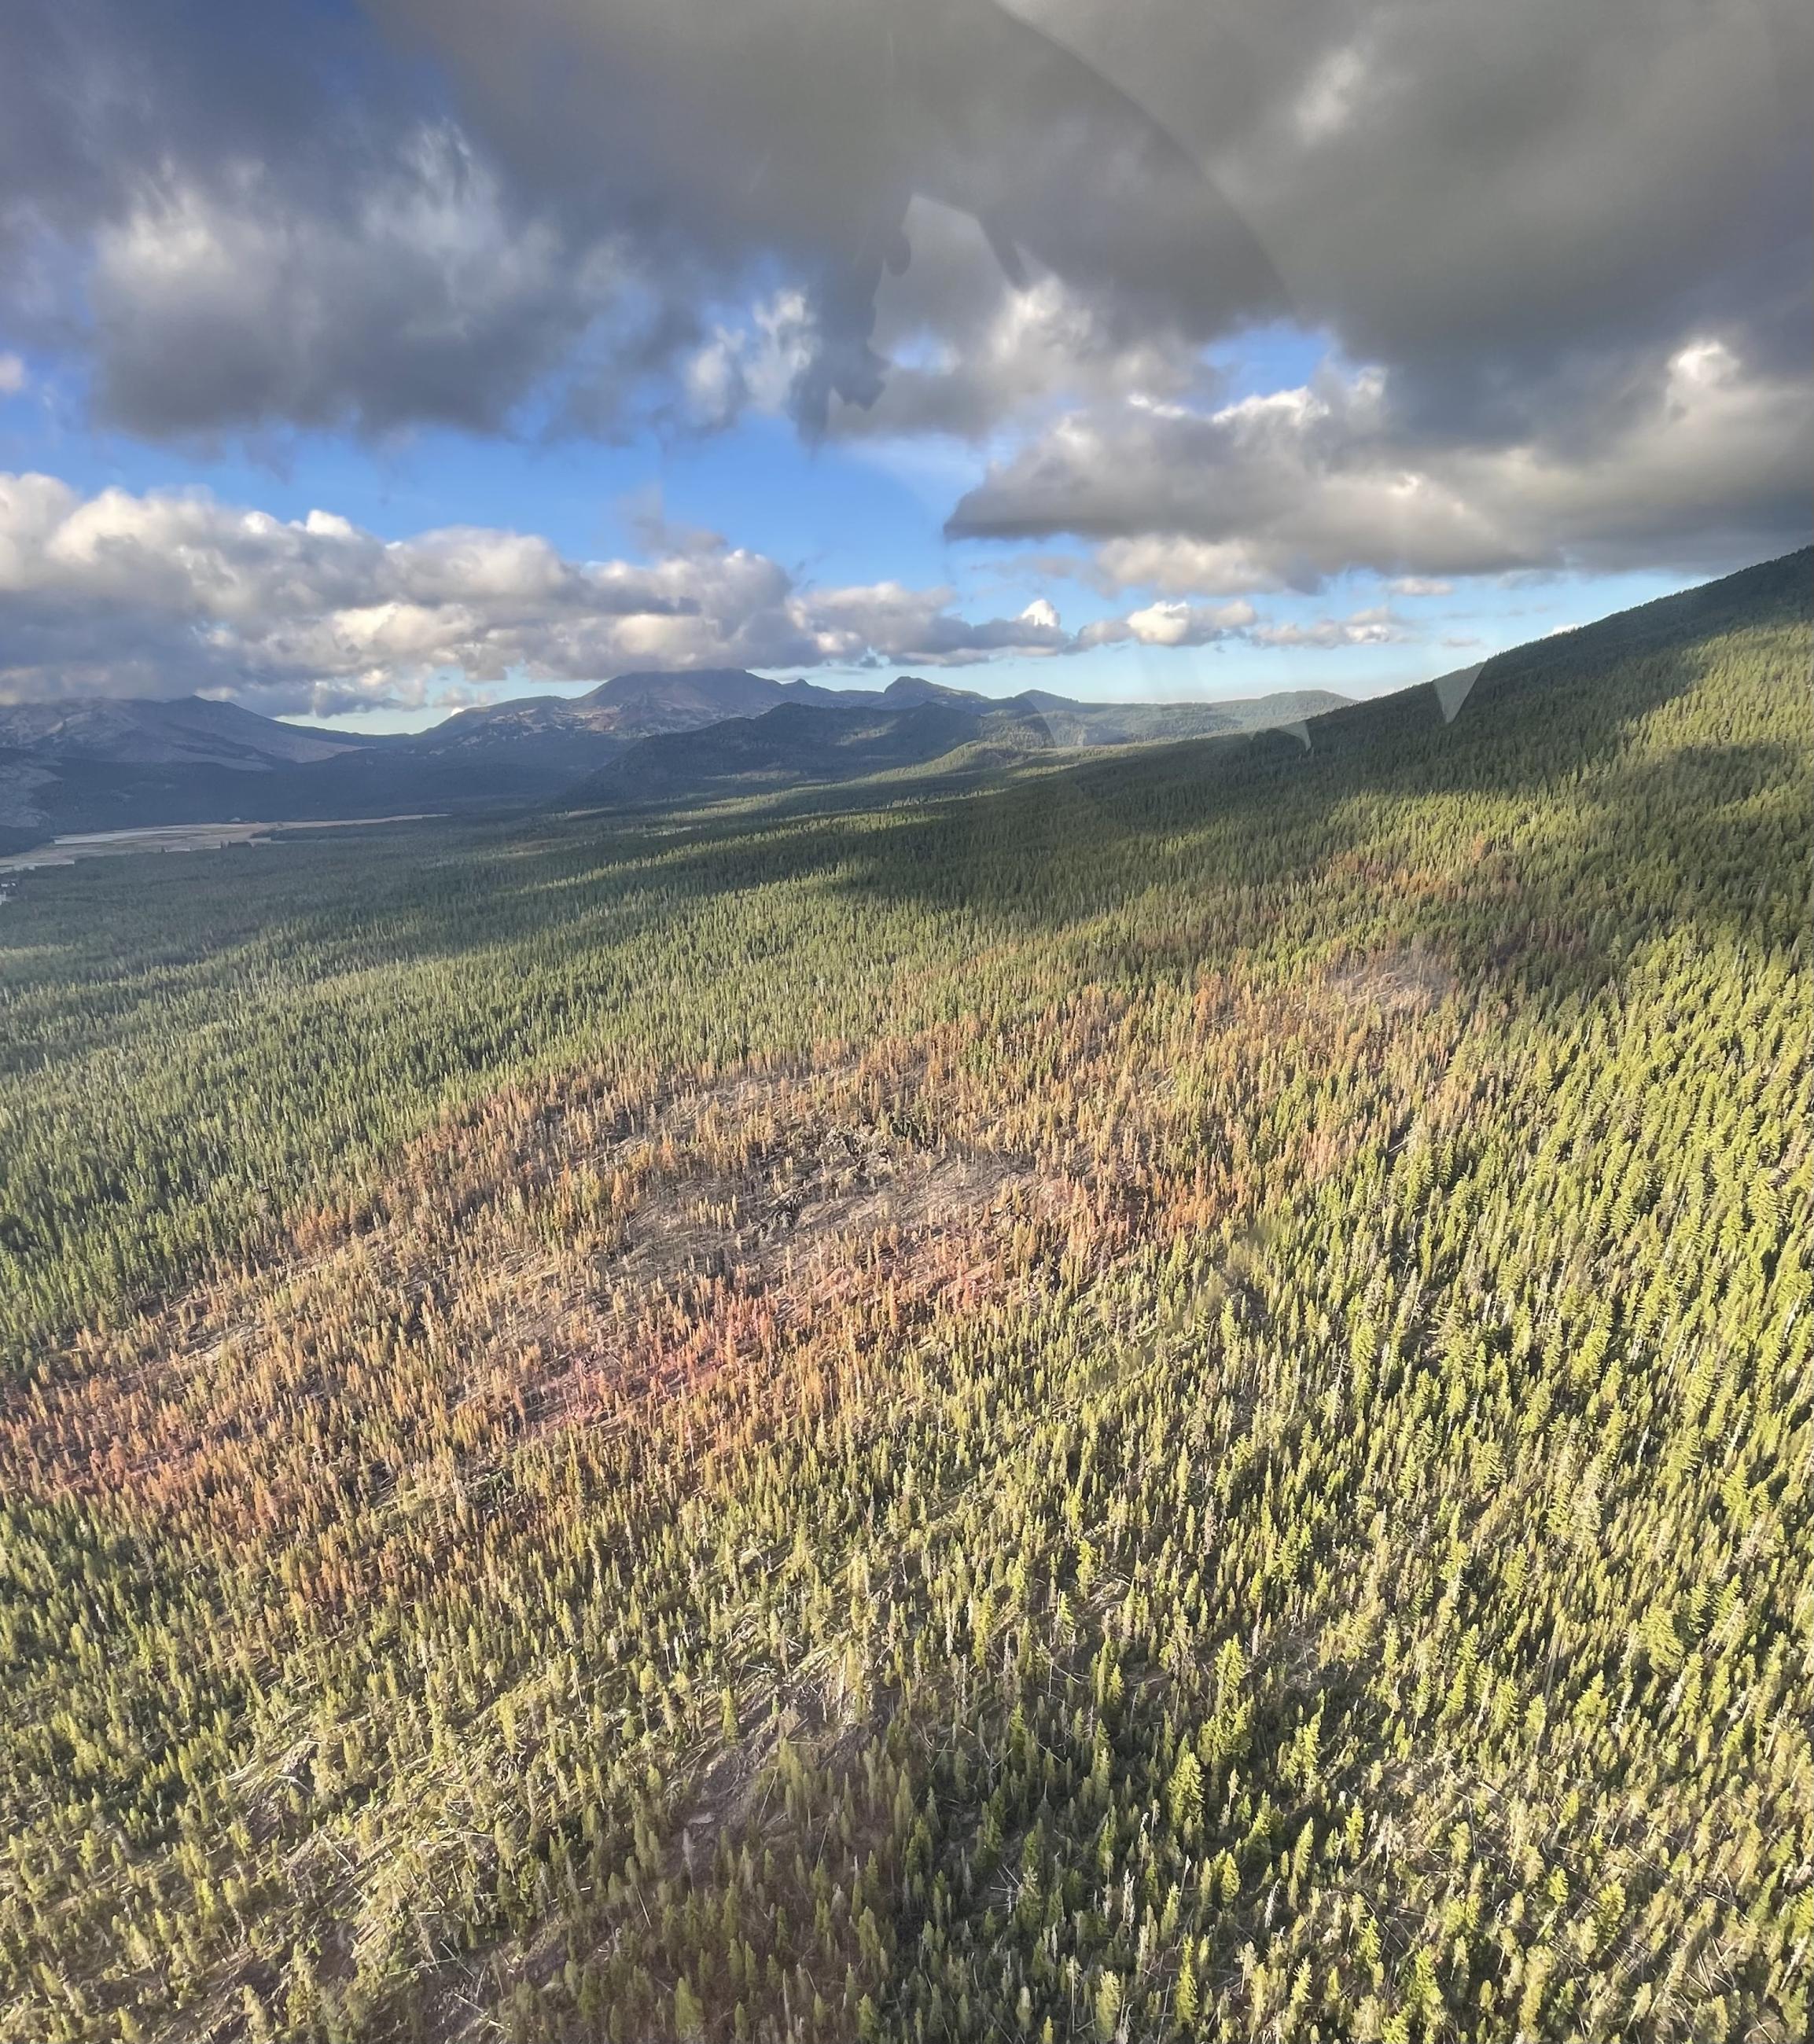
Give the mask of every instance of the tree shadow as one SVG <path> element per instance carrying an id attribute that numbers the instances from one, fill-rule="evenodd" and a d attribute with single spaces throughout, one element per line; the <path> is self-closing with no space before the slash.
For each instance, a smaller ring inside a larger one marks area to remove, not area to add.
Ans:
<path id="1" fill-rule="evenodd" d="M 1143 897 L 1166 889 L 1178 904 L 1175 938 L 1139 946 L 1139 970 L 1200 966 L 1206 930 L 1239 928 L 1243 901 L 1263 888 L 1284 916 L 1306 889 L 1320 893 L 1329 919 L 1445 947 L 1459 968 L 1517 970 L 1532 984 L 1595 983 L 1639 941 L 1685 926 L 1704 942 L 1729 936 L 1789 943 L 1807 907 L 1809 740 L 1807 600 L 1798 578 L 1778 605 L 1735 609 L 1744 630 L 1724 636 L 1735 607 L 1700 590 L 1486 663 L 1458 717 L 1446 720 L 1433 686 L 1322 715 L 1293 735 L 1189 741 L 1024 775 L 964 799 L 928 807 L 851 871 L 847 885 L 876 897 L 983 910 L 1010 932 L 1058 932 L 1132 913 Z"/>
<path id="2" fill-rule="evenodd" d="M 153 996 L 165 971 L 201 965 L 209 982 L 281 969 L 291 953 L 339 971 L 459 959 L 532 938 L 605 940 L 649 927 L 704 897 L 805 880 L 882 907 L 962 912 L 1009 939 L 1079 930 L 1169 885 L 1192 901 L 1341 884 L 1358 861 L 1373 874 L 1375 920 L 1413 916 L 1403 884 L 1458 831 L 1470 840 L 1452 901 L 1426 900 L 1416 919 L 1466 945 L 1468 917 L 1567 917 L 1642 854 L 1681 916 L 1751 926 L 1760 888 L 1773 928 L 1801 886 L 1800 865 L 1772 846 L 1770 811 L 1796 804 L 1796 746 L 1807 746 L 1807 553 L 1489 660 L 1452 722 L 1429 686 L 1326 713 L 1291 730 L 940 766 L 673 808 L 571 816 L 517 813 L 296 835 L 277 845 L 165 859 L 96 862 L 59 878 L 54 904 L 32 889 L 7 905 L 10 982 L 106 980 L 110 1007 L 123 993 L 108 954 L 124 919 L 135 925 L 134 967 Z M 1640 744 L 1643 720 L 1699 686 L 1719 662 L 1766 668 L 1777 713 L 1721 740 L 1722 707 L 1690 741 L 1648 757 Z M 1530 864 L 1529 828 L 1539 812 L 1566 822 L 1571 859 L 1548 846 L 1524 883 L 1508 880 L 1508 865 Z M 1170 962 L 1200 962 L 1204 930 L 1180 928 Z M 1143 970 L 1167 962 L 1163 940 L 1143 951 Z"/>

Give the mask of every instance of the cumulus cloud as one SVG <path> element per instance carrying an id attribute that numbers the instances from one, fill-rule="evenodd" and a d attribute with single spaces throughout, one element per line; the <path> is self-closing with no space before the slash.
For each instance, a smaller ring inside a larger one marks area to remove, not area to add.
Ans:
<path id="1" fill-rule="evenodd" d="M 873 405 L 886 379 L 874 341 L 878 285 L 921 254 L 920 278 L 891 316 L 894 338 L 931 325 L 963 352 L 1004 291 L 1049 271 L 1085 296 L 1115 301 L 1124 329 L 1187 323 L 1199 338 L 1283 305 L 1271 265 L 1200 163 L 1097 68 L 995 0 L 920 7 L 898 0 L 615 0 L 607 7 L 571 0 L 376 0 L 326 19 L 305 0 L 274 0 L 254 24 L 221 0 L 21 0 L 0 102 L 0 252 L 13 256 L 11 313 L 93 348 L 103 405 L 147 432 L 336 418 L 376 430 L 413 417 L 495 427 L 537 390 L 546 415 L 577 430 L 616 424 L 638 379 L 657 374 L 712 409 L 763 396 L 760 304 L 794 298 L 803 353 L 782 348 L 791 409 L 814 430 L 839 406 Z M 969 247 L 954 267 L 940 252 L 953 238 L 947 215 L 968 223 Z M 1104 345 L 1083 313 L 1072 320 L 1086 354 Z M 625 278 L 638 319 L 621 336 Z"/>
<path id="2" fill-rule="evenodd" d="M 954 529 L 1090 533 L 1105 581 L 1201 600 L 1375 563 L 1429 580 L 1498 563 L 1586 559 L 1590 521 L 1606 519 L 1608 560 L 1723 566 L 1790 536 L 1776 442 L 1804 445 L 1812 310 L 1807 17 L 1787 0 L 1286 0 L 1257 10 L 1149 0 L 377 0 L 325 10 L 308 0 L 13 0 L 0 75 L 0 336 L 75 375 L 106 418 L 149 436 L 344 426 L 378 435 L 429 421 L 482 432 L 622 434 L 647 421 L 722 430 L 748 409 L 790 412 L 813 435 L 957 437 L 998 457 Z M 1215 409 L 1213 367 L 1257 321 L 1290 320 L 1377 377 Z M 1234 489 L 1222 513 L 1166 440 L 1201 451 Z M 1126 450 L 1126 474 L 1092 474 L 1086 459 Z"/>
<path id="3" fill-rule="evenodd" d="M 1244 601 L 1218 605 L 1193 605 L 1176 601 L 1161 601 L 1136 610 L 1123 618 L 1101 621 L 1085 629 L 1084 640 L 1093 645 L 1131 640 L 1147 647 L 1195 647 L 1213 644 L 1246 632 L 1256 624 L 1257 614 L 1252 605 Z M 1263 643 L 1263 627 L 1249 635 Z"/>
<path id="4" fill-rule="evenodd" d="M 1063 658 L 1122 643 L 1178 650 L 1239 640 L 1257 647 L 1328 649 L 1402 636 L 1400 624 L 1385 608 L 1309 623 L 1270 624 L 1245 599 L 1209 605 L 1163 600 L 1069 631 L 1050 598 L 1036 597 L 1013 617 L 965 617 L 950 586 L 915 587 L 894 581 L 826 587 L 803 585 L 778 561 L 708 532 L 671 526 L 653 512 L 636 521 L 647 559 L 575 561 L 536 533 L 463 525 L 387 542 L 330 511 L 286 521 L 197 490 L 81 494 L 51 475 L 0 473 L 0 702 L 103 695 L 224 694 L 267 711 L 329 713 L 382 705 L 452 705 L 487 698 L 504 682 L 594 681 L 631 669 L 968 667 L 999 659 Z"/>
<path id="5" fill-rule="evenodd" d="M 1799 542 L 1808 522 L 1806 478 L 1814 457 L 1814 384 L 1807 375 L 1752 369 L 1720 338 L 1697 338 L 1632 383 L 1616 428 L 1585 444 L 1564 434 L 1517 442 L 1435 441 L 1405 427 L 1384 371 L 1373 368 L 1205 411 L 1132 404 L 1067 415 L 991 471 L 959 504 L 947 528 L 955 536 L 1027 539 L 1066 533 L 1104 540 L 1095 567 L 1120 586 L 1216 591 L 1318 586 L 1326 577 L 1358 567 L 1394 578 L 1401 593 L 1432 594 L 1447 577 L 1526 569 L 1716 567 Z"/>
<path id="6" fill-rule="evenodd" d="M 1051 272 L 1010 284 L 976 225 L 944 209 L 917 204 L 910 215 L 917 248 L 913 268 L 902 280 L 884 280 L 878 295 L 876 344 L 890 365 L 873 403 L 834 408 L 829 429 L 847 440 L 939 434 L 975 443 L 1044 420 L 1055 408 L 1113 402 L 1136 393 L 1148 402 L 1174 402 L 1211 390 L 1216 381 L 1196 341 L 1178 324 L 1131 317 L 1110 298 L 1080 289 Z"/>
<path id="7" fill-rule="evenodd" d="M 1385 605 L 1361 609 L 1343 619 L 1326 618 L 1274 624 L 1262 622 L 1253 605 L 1243 601 L 1216 605 L 1194 605 L 1178 601 L 1160 601 L 1120 617 L 1101 620 L 1085 628 L 1078 637 L 1084 646 L 1132 642 L 1153 647 L 1198 647 L 1238 639 L 1262 647 L 1322 650 L 1392 643 L 1410 636 L 1401 623 Z"/>
<path id="8" fill-rule="evenodd" d="M 0 179 L 13 202 L 72 236 L 119 223 L 148 179 L 225 201 L 255 164 L 280 216 L 313 215 L 325 292 L 352 290 L 332 244 L 398 173 L 386 138 L 450 121 L 509 190 L 505 207 L 576 252 L 630 236 L 679 296 L 778 263 L 811 301 L 818 342 L 801 402 L 872 401 L 881 385 L 875 298 L 885 277 L 911 261 L 905 318 L 959 331 L 1009 281 L 1052 274 L 1106 325 L 1202 340 L 1287 305 L 1338 332 L 1351 352 L 1481 378 L 1522 350 L 1528 359 L 1674 328 L 1716 278 L 1720 302 L 1770 324 L 1798 293 L 1780 258 L 1807 240 L 1797 93 L 1807 52 L 1795 11 L 1777 0 L 1615 0 L 1589 11 L 1552 0 L 1508 11 L 1485 0 L 1290 0 L 1260 13 L 1139 0 L 1107 10 L 1096 0 L 757 0 L 728 10 L 712 0 L 384 0 L 328 17 L 298 0 L 275 0 L 252 21 L 221 0 L 25 0 L 12 17 Z M 959 218 L 995 259 L 958 274 L 928 206 Z M 571 308 L 552 308 L 530 361 L 571 340 Z"/>
<path id="9" fill-rule="evenodd" d="M 521 215 L 456 129 L 441 125 L 409 133 L 341 210 L 305 206 L 262 165 L 240 164 L 210 185 L 173 175 L 144 182 L 126 210 L 98 232 L 90 283 L 105 412 L 118 422 L 156 435 L 273 418 L 307 427 L 352 421 L 371 432 L 427 421 L 495 431 L 576 341 L 630 295 L 608 248 L 577 250 L 546 221 Z"/>
<path id="10" fill-rule="evenodd" d="M 1183 324 L 1201 337 L 1284 305 L 1274 267 L 1205 165 L 1095 65 L 1029 16 L 986 0 L 758 0 L 728 10 L 715 0 L 616 0 L 607 8 L 567 0 L 381 0 L 379 13 L 406 27 L 445 68 L 465 117 L 529 188 L 654 226 L 667 242 L 724 265 L 758 256 L 789 268 L 810 300 L 817 344 L 793 395 L 806 423 L 823 426 L 834 404 L 871 405 L 884 388 L 886 363 L 874 344 L 882 279 L 915 268 L 913 311 L 949 329 L 956 294 L 927 204 L 971 221 L 993 256 L 985 292 L 1050 271 L 1080 293 L 1113 300 L 1145 325 Z"/>
<path id="11" fill-rule="evenodd" d="M 863 587 L 805 589 L 776 561 L 706 533 L 652 528 L 660 548 L 650 560 L 575 562 L 535 534 L 455 527 L 388 543 L 329 512 L 288 522 L 196 492 L 79 494 L 57 478 L 0 474 L 0 701 L 85 694 L 169 695 L 206 689 L 268 709 L 326 710 L 382 702 L 417 702 L 512 678 L 583 681 L 636 667 L 963 665 L 999 656 L 1074 651 L 1050 602 L 1036 601 L 1020 617 L 972 621 L 951 611 L 952 591 L 886 582 Z"/>
<path id="12" fill-rule="evenodd" d="M 1389 644 L 1407 636 L 1400 620 L 1385 606 L 1375 606 L 1360 609 L 1342 619 L 1319 619 L 1305 624 L 1296 622 L 1257 627 L 1251 635 L 1255 643 L 1272 647 L 1330 649 L 1340 647 Z"/>
<path id="13" fill-rule="evenodd" d="M 813 309 L 802 291 L 787 288 L 757 302 L 741 323 L 721 322 L 681 363 L 682 413 L 689 424 L 715 430 L 732 425 L 746 409 L 776 415 L 786 411 L 794 390 L 813 361 L 818 338 Z"/>

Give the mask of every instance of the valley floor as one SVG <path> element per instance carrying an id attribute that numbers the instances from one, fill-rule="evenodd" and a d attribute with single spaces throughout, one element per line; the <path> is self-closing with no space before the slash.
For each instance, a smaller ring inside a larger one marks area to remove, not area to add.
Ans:
<path id="1" fill-rule="evenodd" d="M 0 2037 L 56 2038 L 1421 2038 L 1805 2037 L 1814 1936 L 1814 1607 L 1807 852 L 1813 750 L 1806 563 L 1766 570 L 1490 663 L 1452 723 L 1428 690 L 1316 718 L 1309 740 L 1182 745 L 951 793 L 509 826 L 444 821 L 184 863 L 102 859 L 25 879 L 0 930 Z"/>

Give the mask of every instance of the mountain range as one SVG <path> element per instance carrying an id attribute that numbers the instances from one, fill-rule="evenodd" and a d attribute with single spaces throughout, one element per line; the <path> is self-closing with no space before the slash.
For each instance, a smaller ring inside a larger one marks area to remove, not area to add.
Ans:
<path id="1" fill-rule="evenodd" d="M 878 691 L 776 681 L 736 669 L 622 674 L 577 697 L 532 696 L 459 712 L 421 733 L 375 736 L 296 725 L 201 697 L 0 705 L 0 849 L 19 849 L 59 835 L 190 822 L 311 820 L 502 805 L 590 807 L 836 780 L 965 755 L 974 762 L 1009 750 L 1111 745 L 1273 728 L 1339 706 L 1344 699 L 1324 691 L 1294 691 L 1224 703 L 1098 704 L 1034 690 L 1005 700 L 905 674 Z"/>

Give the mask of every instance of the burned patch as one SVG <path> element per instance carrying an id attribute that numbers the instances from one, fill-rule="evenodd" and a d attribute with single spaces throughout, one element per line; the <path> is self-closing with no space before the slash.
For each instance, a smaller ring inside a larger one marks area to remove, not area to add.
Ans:
<path id="1" fill-rule="evenodd" d="M 919 1234 L 964 1226 L 1034 1177 L 1029 1160 L 1013 1155 L 923 1146 L 886 1125 L 856 1120 L 816 1128 L 809 1119 L 748 1159 L 740 1171 L 714 1170 L 655 1185 L 648 1197 L 625 1219 L 618 1270 L 632 1283 L 651 1284 L 686 1275 L 738 1275 L 763 1284 L 778 1281 L 801 1254 L 815 1253 L 839 1238 L 876 1239 L 890 1232 Z"/>
<path id="2" fill-rule="evenodd" d="M 1343 1006 L 1373 1009 L 1389 1014 L 1420 1014 L 1437 1005 L 1455 990 L 1457 982 L 1454 973 L 1439 957 L 1416 944 L 1355 958 L 1326 974 L 1323 984 L 1327 993 Z"/>
<path id="3" fill-rule="evenodd" d="M 694 1386 L 737 1364 L 784 1386 L 783 1362 L 834 1323 L 899 1330 L 948 1298 L 1010 1286 L 1076 1189 L 1039 1171 L 1028 1155 L 940 1128 L 925 1093 L 924 1057 L 897 1047 L 865 1059 L 680 1082 L 633 1097 L 583 1079 L 536 1094 L 500 1097 L 424 1140 L 361 1212 L 309 1231 L 291 1258 L 192 1292 L 121 1330 L 94 1332 L 37 1392 L 0 1404 L 0 1479 L 27 1493 L 96 1493 L 233 1540 L 305 1537 L 349 1510 L 367 1517 L 371 1556 L 394 1533 L 420 1542 L 432 1523 L 463 1512 L 470 1487 L 532 1439 L 566 1427 L 617 1422 L 636 1401 Z M 321 1450 L 332 1443 L 340 1483 L 321 1485 Z"/>

